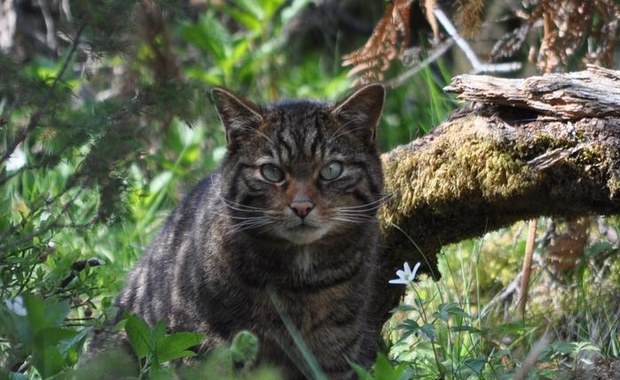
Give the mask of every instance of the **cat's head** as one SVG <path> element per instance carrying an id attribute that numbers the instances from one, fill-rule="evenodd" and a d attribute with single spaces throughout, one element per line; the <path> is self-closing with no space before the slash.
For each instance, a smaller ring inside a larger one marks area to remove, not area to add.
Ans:
<path id="1" fill-rule="evenodd" d="M 211 92 L 226 132 L 228 149 L 224 162 L 220 192 L 234 226 L 233 232 L 242 231 L 260 238 L 282 240 L 301 245 L 313 243 L 320 239 L 326 241 L 369 223 L 373 223 L 383 192 L 383 180 L 380 162 L 375 144 L 376 129 L 383 107 L 385 92 L 383 85 L 374 84 L 363 87 L 337 103 L 290 101 L 261 106 L 218 87 Z"/>

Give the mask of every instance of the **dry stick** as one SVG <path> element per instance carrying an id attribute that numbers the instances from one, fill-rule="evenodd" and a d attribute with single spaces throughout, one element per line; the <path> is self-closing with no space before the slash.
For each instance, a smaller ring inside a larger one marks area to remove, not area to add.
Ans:
<path id="1" fill-rule="evenodd" d="M 507 72 L 519 70 L 522 66 L 520 62 L 492 63 L 482 63 L 467 41 L 463 37 L 459 35 L 457 30 L 445 13 L 437 6 L 433 10 L 433 14 L 446 31 L 465 55 L 472 66 L 474 74 L 486 72 Z"/>
<path id="2" fill-rule="evenodd" d="M 551 339 L 549 335 L 549 328 L 548 326 L 543 335 L 532 347 L 530 351 L 524 360 L 520 368 L 516 372 L 512 380 L 523 380 L 528 378 L 528 374 L 530 370 L 536 365 L 536 363 L 548 345 L 550 343 Z"/>
<path id="3" fill-rule="evenodd" d="M 401 85 L 406 82 L 409 78 L 413 76 L 423 69 L 427 67 L 432 63 L 438 59 L 454 44 L 454 39 L 448 38 L 433 49 L 427 58 L 397 76 L 397 77 L 390 80 L 385 83 L 389 88 L 395 88 Z"/>
<path id="4" fill-rule="evenodd" d="M 522 275 L 520 291 L 520 298 L 518 304 L 519 315 L 520 313 L 524 321 L 525 319 L 525 312 L 529 289 L 529 279 L 531 271 L 533 253 L 534 249 L 537 225 L 537 219 L 535 218 L 529 221 L 528 235 L 527 236 L 525 251 L 522 268 Z"/>
<path id="5" fill-rule="evenodd" d="M 518 311 L 521 316 L 523 321 L 525 321 L 525 314 L 529 288 L 529 279 L 531 272 L 532 260 L 535 242 L 537 225 L 537 219 L 534 218 L 529 221 L 529 225 L 524 258 L 523 257 L 522 271 L 523 275 L 520 290 L 520 299 L 518 305 Z M 552 32 L 552 27 L 551 18 L 548 11 L 543 11 L 544 29 L 543 44 L 544 48 L 541 47 L 541 51 L 546 55 L 546 52 L 542 50 L 548 48 L 548 47 Z M 546 56 L 545 62 L 548 63 L 548 56 Z M 549 68 L 546 64 L 545 69 L 548 70 Z M 544 1 L 543 3 L 543 9 L 545 6 Z"/>
<path id="6" fill-rule="evenodd" d="M 473 50 L 465 39 L 459 35 L 457 30 L 445 13 L 436 5 L 433 9 L 433 13 L 435 17 L 440 23 L 450 37 L 436 46 L 431 52 L 428 57 L 395 78 L 386 82 L 386 85 L 391 88 L 395 88 L 401 85 L 414 75 L 441 57 L 450 48 L 456 43 L 457 45 L 466 56 L 473 68 L 473 73 L 492 72 L 506 72 L 519 70 L 522 64 L 518 62 L 498 63 L 482 63 Z"/>

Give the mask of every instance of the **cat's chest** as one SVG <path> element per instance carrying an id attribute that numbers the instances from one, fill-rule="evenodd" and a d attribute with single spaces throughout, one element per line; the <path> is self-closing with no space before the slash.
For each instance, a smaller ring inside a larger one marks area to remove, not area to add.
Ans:
<path id="1" fill-rule="evenodd" d="M 302 274 L 311 274 L 315 267 L 315 263 L 316 257 L 315 250 L 309 247 L 302 247 L 296 253 L 292 262 L 292 269 Z"/>

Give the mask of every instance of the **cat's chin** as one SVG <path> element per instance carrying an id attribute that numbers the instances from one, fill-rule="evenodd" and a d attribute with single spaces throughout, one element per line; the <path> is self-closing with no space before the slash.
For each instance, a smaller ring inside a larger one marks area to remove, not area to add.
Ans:
<path id="1" fill-rule="evenodd" d="M 296 245 L 306 245 L 311 244 L 322 238 L 329 230 L 324 226 L 318 226 L 300 225 L 295 227 L 283 229 L 277 232 L 278 236 Z"/>

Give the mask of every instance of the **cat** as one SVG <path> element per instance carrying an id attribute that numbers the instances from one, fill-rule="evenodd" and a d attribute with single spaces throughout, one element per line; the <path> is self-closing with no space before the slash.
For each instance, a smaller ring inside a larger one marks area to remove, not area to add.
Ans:
<path id="1" fill-rule="evenodd" d="M 383 198 L 383 175 L 375 138 L 385 96 L 384 86 L 371 83 L 336 103 L 300 100 L 258 105 L 225 89 L 215 88 L 211 93 L 226 133 L 227 151 L 220 168 L 196 186 L 172 213 L 151 246 L 132 271 L 116 303 L 121 313 L 136 313 L 152 324 L 164 319 L 171 331 L 197 331 L 206 333 L 205 350 L 228 341 L 239 331 L 245 329 L 257 335 L 260 341 L 259 361 L 280 367 L 284 379 L 303 379 L 312 376 L 283 321 L 288 317 L 329 379 L 356 379 L 349 360 L 369 368 L 378 350 L 379 334 L 369 316 L 372 282 L 378 274 L 379 227 L 376 214 Z"/>

